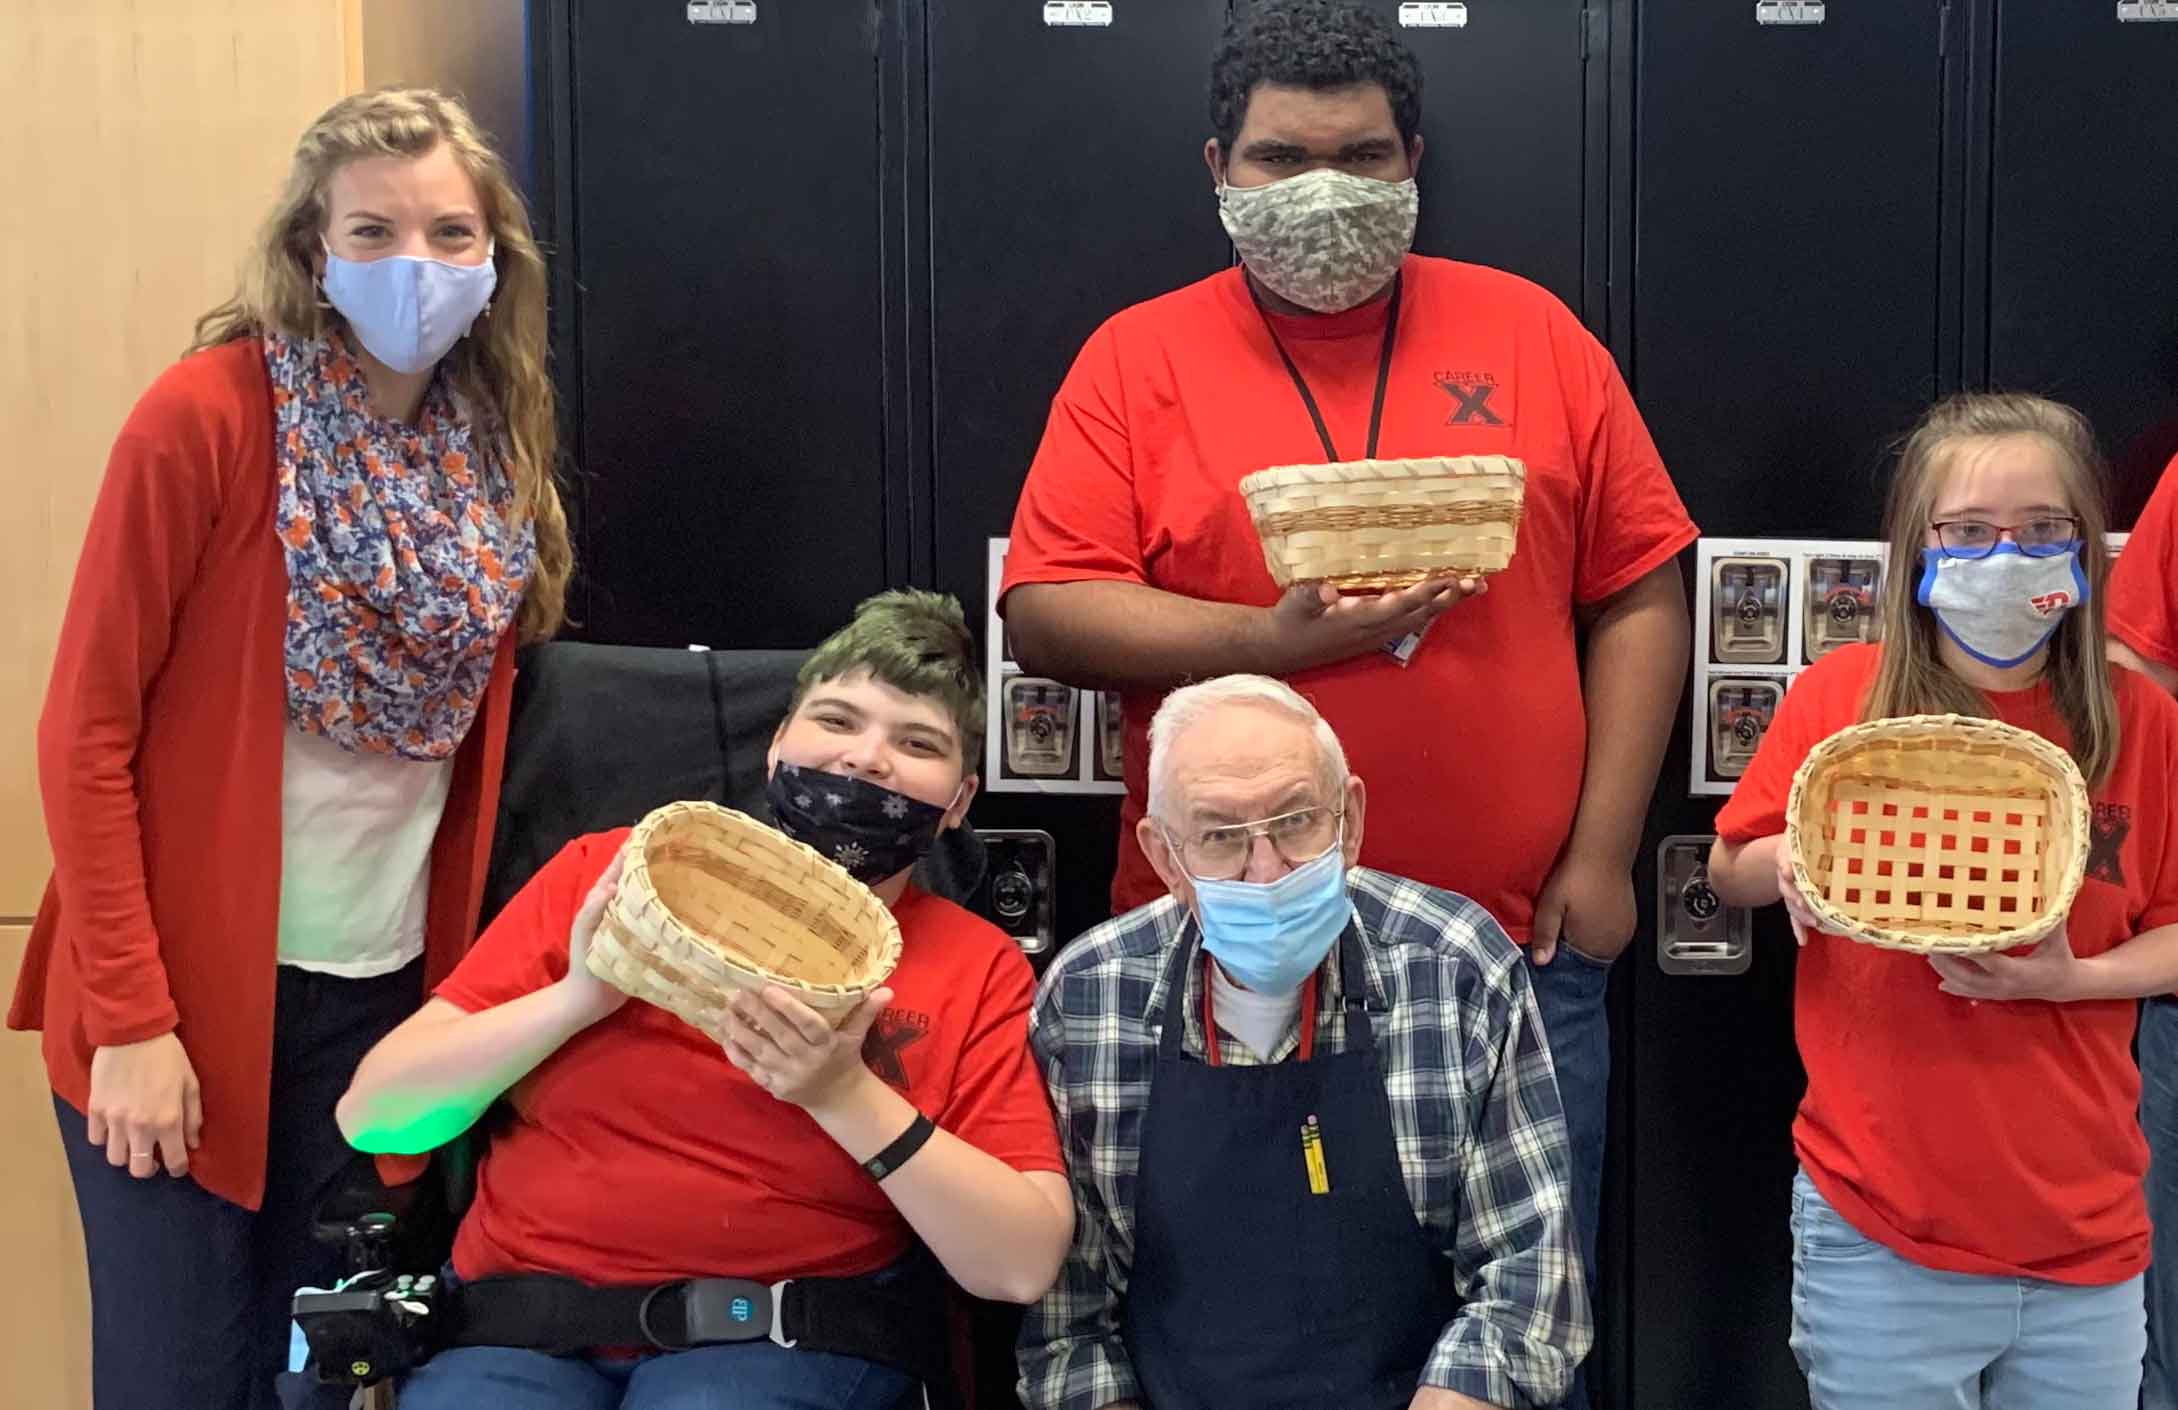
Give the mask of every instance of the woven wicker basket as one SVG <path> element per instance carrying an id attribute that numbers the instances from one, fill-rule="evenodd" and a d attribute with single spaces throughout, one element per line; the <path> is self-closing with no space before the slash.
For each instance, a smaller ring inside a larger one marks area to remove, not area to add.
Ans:
<path id="1" fill-rule="evenodd" d="M 2083 881 L 2089 831 L 2088 797 L 2083 778 L 2068 753 L 2038 735 L 1995 721 L 1947 714 L 1881 720 L 1848 727 L 1818 745 L 1796 771 L 1787 808 L 1787 845 L 1796 881 L 1826 931 L 1884 948 L 1955 955 L 1991 952 L 2036 943 L 2063 922 Z"/>
<path id="2" fill-rule="evenodd" d="M 704 802 L 679 802 L 652 811 L 625 842 L 623 874 L 587 954 L 590 972 L 631 995 L 664 1008 L 716 1039 L 725 1038 L 724 1014 L 736 991 L 776 984 L 838 1024 L 896 967 L 903 943 L 893 915 L 870 890 L 820 853 L 745 814 Z"/>
<path id="3" fill-rule="evenodd" d="M 1245 477 L 1238 487 L 1248 503 L 1272 577 L 1280 588 L 1316 581 L 1355 591 L 1397 590 L 1439 576 L 1481 576 L 1503 570 L 1513 558 L 1523 508 L 1526 471 L 1523 461 L 1505 456 L 1480 455 L 1401 460 L 1367 460 L 1270 468 Z"/>

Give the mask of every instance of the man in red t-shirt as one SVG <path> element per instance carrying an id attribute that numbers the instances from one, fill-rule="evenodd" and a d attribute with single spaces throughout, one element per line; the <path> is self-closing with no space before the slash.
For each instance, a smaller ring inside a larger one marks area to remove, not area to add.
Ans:
<path id="1" fill-rule="evenodd" d="M 2140 1118 L 2150 1149 L 2150 1167 L 2145 1186 L 2154 1244 L 2146 1285 L 2148 1343 L 2141 1405 L 2152 1410 L 2178 1410 L 2178 997 L 2163 995 L 2144 1001 L 2139 1020 L 2136 1051 L 2143 1085 Z M 2110 574 L 2106 606 L 2112 660 L 2142 672 L 2167 691 L 2178 691 L 2178 458 L 2165 471 Z"/>
<path id="2" fill-rule="evenodd" d="M 1224 221 L 1246 265 L 1119 312 L 1089 339 L 1057 396 L 1015 516 L 1000 600 L 1017 658 L 1026 670 L 1124 694 L 1126 797 L 1113 902 L 1122 911 L 1164 894 L 1134 839 L 1145 801 L 1146 727 L 1164 693 L 1181 681 L 1247 671 L 1284 677 L 1316 704 L 1377 788 L 1364 864 L 1472 896 L 1532 950 L 1536 985 L 1572 1131 L 1578 1212 L 1591 1263 L 1599 1193 L 1608 1049 L 1602 1009 L 1607 966 L 1632 937 L 1635 915 L 1631 868 L 1687 666 L 1689 624 L 1676 555 L 1697 536 L 1613 363 L 1571 312 L 1539 287 L 1497 270 L 1413 254 L 1420 79 L 1413 54 L 1371 12 L 1332 0 L 1289 0 L 1255 8 L 1213 61 L 1213 135 L 1204 148 Z M 1482 583 L 1439 580 L 1375 597 L 1275 587 L 1237 482 L 1254 471 L 1292 463 L 1467 454 L 1513 455 L 1526 464 L 1525 510 L 1511 566 Z M 1405 663 L 1385 647 L 1423 631 Z"/>
<path id="3" fill-rule="evenodd" d="M 874 597 L 802 667 L 795 701 L 772 746 L 768 797 L 779 828 L 836 860 L 890 906 L 903 936 L 898 967 L 838 1028 L 778 987 L 735 999 L 724 1044 L 591 976 L 584 957 L 618 877 L 624 830 L 576 839 L 530 881 L 426 1006 L 367 1056 L 337 1114 L 345 1134 L 367 1152 L 426 1152 L 467 1127 L 504 1093 L 515 1118 L 489 1145 L 452 1257 L 458 1280 L 544 1273 L 602 1288 L 658 1288 L 687 1278 L 841 1279 L 887 1270 L 920 1238 L 963 1289 L 986 1298 L 1030 1303 L 1051 1284 L 1072 1233 L 1072 1201 L 1047 1099 L 1025 1041 L 1034 977 L 1013 943 L 994 926 L 909 884 L 911 866 L 942 830 L 960 825 L 974 791 L 984 707 L 974 653 L 957 602 L 923 592 Z M 893 1365 L 755 1340 L 652 1355 L 564 1357 L 507 1345 L 458 1346 L 430 1360 L 402 1389 L 403 1410 L 676 1404 L 680 1387 L 723 1387 L 746 1410 L 815 1403 L 889 1409 L 914 1383 Z"/>

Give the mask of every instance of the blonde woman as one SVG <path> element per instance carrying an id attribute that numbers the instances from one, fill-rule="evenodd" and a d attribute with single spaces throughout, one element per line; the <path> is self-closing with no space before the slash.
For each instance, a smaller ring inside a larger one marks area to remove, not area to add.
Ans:
<path id="1" fill-rule="evenodd" d="M 1719 815 L 1710 873 L 1719 895 L 1735 905 L 1785 904 L 1801 941 L 1795 986 L 1796 1036 L 1809 1083 L 1792 1134 L 1801 1169 L 1792 1191 L 1793 1345 L 1818 1410 L 2133 1410 L 2140 1389 L 2145 1335 L 2142 1283 L 2151 1234 L 2142 1188 L 2148 1155 L 2136 1116 L 2141 1081 L 2130 1054 L 2136 997 L 2178 988 L 2178 835 L 2167 800 L 2178 761 L 2178 704 L 2137 672 L 2106 666 L 2104 510 L 2093 435 L 2076 412 L 2037 397 L 1977 393 L 1935 406 L 1907 443 L 1890 496 L 1883 644 L 1836 651 L 1797 678 L 1741 783 Z M 1791 876 L 1782 837 L 1791 778 L 1814 744 L 1858 720 L 1937 712 L 1992 717 L 2035 732 L 2070 751 L 2091 788 L 2094 832 L 2086 881 L 2063 926 L 2032 950 L 1973 959 L 1911 956 L 1823 934 Z"/>
<path id="2" fill-rule="evenodd" d="M 508 172 L 458 103 L 428 90 L 388 90 L 342 100 L 302 134 L 285 189 L 246 260 L 236 297 L 199 320 L 194 347 L 149 389 L 121 429 L 108 463 L 67 609 L 38 737 L 41 785 L 55 862 L 8 1022 L 45 1031 L 44 1049 L 89 1251 L 97 1410 L 271 1406 L 292 1289 L 339 1272 L 308 1232 L 313 1208 L 353 1162 L 331 1113 L 361 1054 L 414 1010 L 471 939 L 500 774 L 514 643 L 556 630 L 572 563 L 554 480 L 554 397 L 545 370 L 545 270 Z"/>

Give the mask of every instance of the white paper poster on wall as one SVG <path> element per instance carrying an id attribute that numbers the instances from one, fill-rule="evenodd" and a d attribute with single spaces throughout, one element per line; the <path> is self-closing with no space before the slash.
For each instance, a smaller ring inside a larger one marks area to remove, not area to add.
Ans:
<path id="1" fill-rule="evenodd" d="M 986 752 L 982 788 L 995 793 L 1116 794 L 1124 792 L 1121 770 L 1122 723 L 1116 692 L 1085 692 L 1054 680 L 1030 675 L 1015 661 L 997 605 L 1008 538 L 991 538 L 988 549 L 985 628 L 987 709 Z"/>

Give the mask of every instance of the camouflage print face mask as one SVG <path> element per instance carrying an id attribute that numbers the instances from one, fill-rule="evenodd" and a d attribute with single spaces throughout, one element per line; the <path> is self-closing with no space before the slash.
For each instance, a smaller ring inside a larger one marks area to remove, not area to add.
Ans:
<path id="1" fill-rule="evenodd" d="M 1353 176 L 1333 169 L 1320 169 L 1260 186 L 1217 188 L 1221 220 L 1249 271 L 1267 288 L 1291 302 L 1324 314 L 1353 308 L 1377 293 L 1394 277 L 1412 244 L 1418 216 L 1418 190 L 1413 179 L 1391 182 Z"/>

